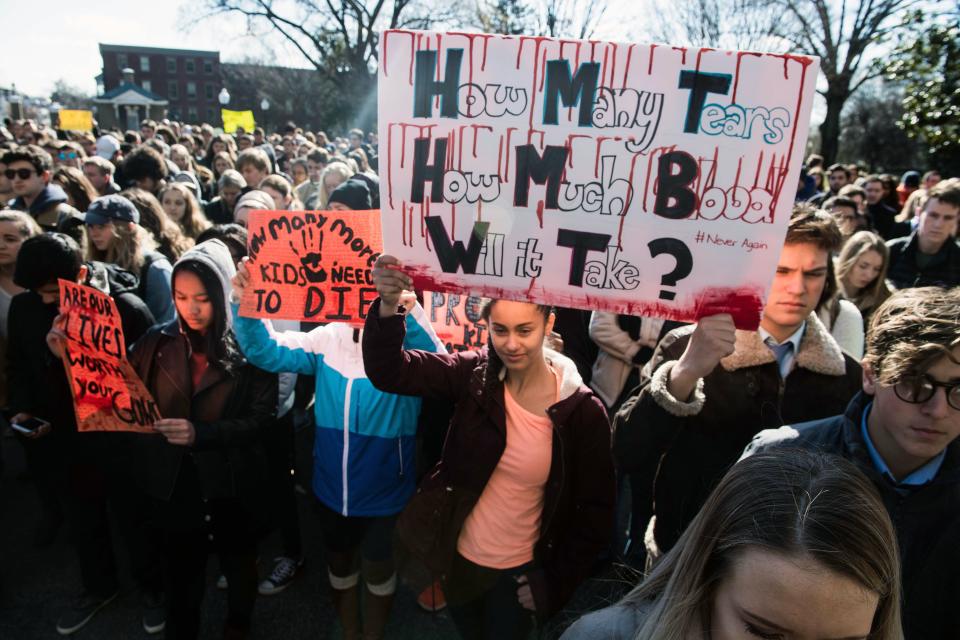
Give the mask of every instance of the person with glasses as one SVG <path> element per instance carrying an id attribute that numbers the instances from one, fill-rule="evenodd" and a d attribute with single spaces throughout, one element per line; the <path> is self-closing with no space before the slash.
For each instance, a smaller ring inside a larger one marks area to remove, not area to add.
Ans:
<path id="1" fill-rule="evenodd" d="M 88 157 L 80 144 L 73 142 L 65 142 L 61 144 L 54 161 L 55 167 L 71 167 L 80 170 L 83 162 Z"/>
<path id="2" fill-rule="evenodd" d="M 834 196 L 825 201 L 822 208 L 833 216 L 840 230 L 844 243 L 856 232 L 868 228 L 868 222 L 866 218 L 860 215 L 858 209 L 856 201 L 850 198 L 842 196 Z"/>
<path id="3" fill-rule="evenodd" d="M 904 638 L 930 640 L 956 638 L 960 625 L 960 501 L 960 299 L 960 286 L 949 289 L 929 287 L 898 291 L 877 309 L 870 323 L 863 366 L 863 386 L 842 415 L 761 432 L 747 448 L 745 456 L 773 448 L 808 448 L 838 454 L 856 464 L 876 485 L 895 526 L 903 570 L 903 612 Z"/>
<path id="4" fill-rule="evenodd" d="M 71 221 L 82 219 L 82 214 L 69 204 L 66 192 L 58 184 L 51 184 L 53 162 L 51 156 L 39 146 L 27 145 L 5 153 L 2 158 L 2 162 L 5 166 L 4 175 L 11 182 L 15 198 L 11 204 L 14 209 L 27 212 L 34 218 L 44 231 L 64 231 Z"/>

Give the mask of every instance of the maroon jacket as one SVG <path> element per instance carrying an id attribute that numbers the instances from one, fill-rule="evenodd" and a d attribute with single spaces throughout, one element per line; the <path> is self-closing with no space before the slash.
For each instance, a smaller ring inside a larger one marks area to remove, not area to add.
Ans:
<path id="1" fill-rule="evenodd" d="M 574 364 L 564 357 L 550 352 L 556 366 L 563 368 L 564 388 L 575 382 L 575 389 L 546 411 L 553 423 L 552 463 L 545 490 L 540 536 L 534 551 L 536 569 L 528 575 L 539 616 L 548 616 L 562 609 L 580 583 L 589 576 L 611 541 L 614 525 L 615 486 L 610 427 L 603 404 L 581 381 Z M 488 351 L 441 354 L 402 349 L 405 327 L 402 315 L 380 319 L 378 299 L 368 312 L 363 339 L 364 368 L 370 381 L 384 392 L 448 399 L 456 403 L 439 464 L 422 482 L 417 494 L 442 486 L 459 501 L 453 521 L 442 528 L 449 548 L 454 550 L 463 524 L 497 465 L 506 445 L 506 419 L 501 379 L 486 380 Z M 407 509 L 417 509 L 416 496 Z"/>

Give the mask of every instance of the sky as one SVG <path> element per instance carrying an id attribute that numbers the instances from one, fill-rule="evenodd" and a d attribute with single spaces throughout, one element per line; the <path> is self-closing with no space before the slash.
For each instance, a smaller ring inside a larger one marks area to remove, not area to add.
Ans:
<path id="1" fill-rule="evenodd" d="M 246 21 L 240 16 L 221 16 L 199 21 L 198 0 L 127 0 L 122 3 L 94 3 L 89 0 L 34 0 L 36 8 L 44 13 L 40 18 L 24 10 L 25 3 L 17 0 L 0 0 L 0 24 L 5 25 L 2 35 L 5 53 L 0 64 L 0 88 L 15 85 L 19 92 L 32 96 L 49 96 L 56 81 L 61 79 L 91 95 L 96 93 L 95 77 L 102 72 L 98 43 L 221 51 L 221 61 L 234 62 L 253 60 L 285 66 L 306 67 L 303 56 L 280 37 L 262 28 L 257 34 L 249 34 Z M 597 33 L 598 38 L 610 37 L 619 41 L 627 40 L 623 20 L 608 17 L 627 15 L 634 0 L 609 0 L 611 8 Z M 822 100 L 816 99 L 814 106 L 813 121 L 822 119 Z M 627 19 L 626 24 L 639 24 Z"/>
<path id="2" fill-rule="evenodd" d="M 206 50 L 219 50 L 223 61 L 239 61 L 249 56 L 259 59 L 274 58 L 276 63 L 291 66 L 305 66 L 301 60 L 273 36 L 244 36 L 246 24 L 241 17 L 220 17 L 196 22 L 196 1 L 174 0 L 127 0 L 122 3 L 96 3 L 71 0 L 37 0 L 29 5 L 15 0 L 0 0 L 0 24 L 6 25 L 3 31 L 4 54 L 0 69 L 0 88 L 15 85 L 19 92 L 34 96 L 48 96 L 55 82 L 61 78 L 93 95 L 96 89 L 95 78 L 102 70 L 98 44 L 103 43 Z M 33 15 L 25 6 L 34 6 L 43 16 Z M 192 25 L 187 29 L 180 27 L 181 20 Z"/>

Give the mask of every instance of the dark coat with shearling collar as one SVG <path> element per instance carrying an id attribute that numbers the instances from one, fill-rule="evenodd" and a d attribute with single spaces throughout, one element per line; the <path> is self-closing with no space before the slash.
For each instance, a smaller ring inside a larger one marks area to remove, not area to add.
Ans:
<path id="1" fill-rule="evenodd" d="M 668 374 L 683 353 L 696 326 L 691 325 L 674 330 L 664 337 L 642 373 L 640 392 L 625 403 L 615 418 L 614 454 L 621 473 L 634 471 L 632 461 L 648 458 L 650 450 L 659 452 L 661 459 L 654 487 L 655 513 L 654 539 L 660 552 L 670 550 L 728 468 L 735 463 L 750 440 L 759 431 L 791 423 L 817 419 L 840 413 L 862 385 L 860 364 L 843 353 L 815 314 L 810 314 L 792 372 L 783 380 L 775 357 L 756 331 L 736 331 L 735 352 L 722 360 L 714 370 L 699 382 L 690 402 L 681 402 L 668 394 Z"/>

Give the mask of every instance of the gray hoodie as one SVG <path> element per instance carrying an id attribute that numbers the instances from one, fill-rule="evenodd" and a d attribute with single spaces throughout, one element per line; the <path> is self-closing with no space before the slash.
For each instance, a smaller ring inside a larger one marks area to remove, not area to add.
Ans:
<path id="1" fill-rule="evenodd" d="M 226 319 L 228 327 L 232 326 L 233 319 L 230 307 L 232 285 L 231 281 L 236 272 L 232 257 L 229 250 L 221 240 L 211 239 L 197 245 L 182 255 L 176 264 L 186 261 L 196 261 L 205 264 L 217 275 L 218 279 L 223 287 Z M 279 394 L 278 417 L 285 414 L 293 407 L 296 374 L 290 373 L 281 373 L 279 377 Z M 282 330 L 299 328 L 299 323 L 287 321 L 275 321 L 278 328 Z"/>
<path id="2" fill-rule="evenodd" d="M 190 261 L 200 262 L 207 266 L 217 277 L 223 289 L 223 309 L 228 327 L 232 325 L 232 316 L 230 306 L 230 296 L 232 288 L 231 282 L 236 272 L 231 253 L 225 244 L 220 239 L 211 239 L 196 245 L 182 255 L 175 265 L 174 269 L 181 264 Z"/>

